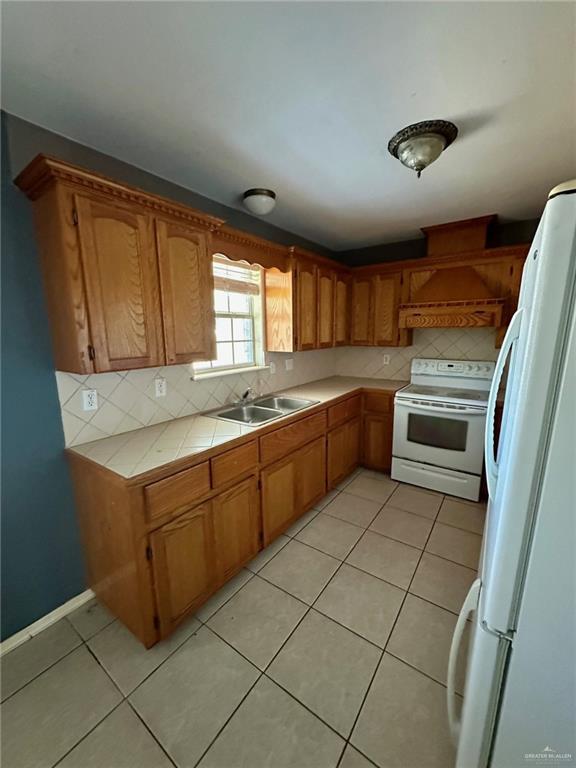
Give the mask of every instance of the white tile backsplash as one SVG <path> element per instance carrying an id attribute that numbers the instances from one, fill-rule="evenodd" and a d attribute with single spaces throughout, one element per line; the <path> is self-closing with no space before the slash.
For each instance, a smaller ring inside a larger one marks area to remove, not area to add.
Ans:
<path id="1" fill-rule="evenodd" d="M 191 380 L 191 365 L 180 365 L 112 373 L 93 374 L 89 376 L 56 372 L 56 375 L 66 446 L 77 445 L 172 419 L 219 407 L 238 399 L 249 386 L 262 393 L 277 391 L 334 375 L 336 371 L 337 349 L 327 349 L 310 352 L 297 352 L 288 354 L 270 353 L 267 361 L 275 363 L 275 375 L 266 370 L 242 373 L 196 381 Z M 82 411 L 82 393 L 83 388 L 94 389 L 98 392 L 99 407 L 97 411 Z M 154 380 L 158 375 L 167 379 L 167 397 L 155 398 Z M 286 371 L 284 361 L 290 358 L 294 360 L 293 370 Z"/>
<path id="2" fill-rule="evenodd" d="M 287 354 L 271 353 L 266 358 L 275 364 L 275 375 L 268 370 L 242 373 L 196 381 L 191 380 L 191 366 L 181 365 L 86 376 L 56 372 L 66 446 L 78 445 L 109 436 L 219 407 L 235 400 L 250 386 L 260 393 L 277 391 L 334 375 L 357 376 L 403 380 L 410 379 L 410 363 L 413 357 L 429 357 L 461 359 L 496 360 L 498 350 L 494 347 L 495 333 L 493 329 L 424 329 L 414 331 L 413 346 L 402 348 L 348 347 Z M 98 391 L 99 407 L 97 411 L 82 412 L 80 391 L 85 388 Z M 166 377 L 168 387 L 167 397 L 159 398 L 154 397 L 154 379 L 158 376 Z M 294 360 L 294 368 L 286 372 L 284 362 L 288 357 Z M 383 365 L 383 354 L 390 355 L 390 364 Z"/>
<path id="3" fill-rule="evenodd" d="M 413 335 L 413 344 L 408 347 L 348 347 L 338 349 L 335 374 L 347 376 L 362 376 L 387 379 L 410 380 L 410 361 L 415 357 L 426 358 L 437 358 L 463 360 L 483 360 L 496 361 L 499 352 L 495 347 L 495 328 L 479 328 L 477 329 L 415 329 Z M 384 354 L 391 358 L 389 364 L 383 365 Z"/>

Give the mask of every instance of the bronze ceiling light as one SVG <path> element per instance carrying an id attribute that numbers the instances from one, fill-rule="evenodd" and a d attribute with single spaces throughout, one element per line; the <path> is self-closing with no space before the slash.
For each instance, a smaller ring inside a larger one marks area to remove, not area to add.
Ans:
<path id="1" fill-rule="evenodd" d="M 441 120 L 428 120 L 409 125 L 398 132 L 391 138 L 388 144 L 388 151 L 404 165 L 409 168 L 416 171 L 419 179 L 423 170 L 436 160 L 447 147 L 457 138 L 458 128 L 452 122 Z"/>

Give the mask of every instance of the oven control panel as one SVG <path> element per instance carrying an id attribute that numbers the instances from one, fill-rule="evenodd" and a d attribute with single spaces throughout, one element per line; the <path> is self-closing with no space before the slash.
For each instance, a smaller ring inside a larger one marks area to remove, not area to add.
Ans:
<path id="1" fill-rule="evenodd" d="M 466 378 L 485 379 L 491 379 L 494 373 L 495 363 L 487 361 L 471 361 L 453 360 L 413 358 L 411 366 L 411 375 L 449 376 L 454 376 Z"/>

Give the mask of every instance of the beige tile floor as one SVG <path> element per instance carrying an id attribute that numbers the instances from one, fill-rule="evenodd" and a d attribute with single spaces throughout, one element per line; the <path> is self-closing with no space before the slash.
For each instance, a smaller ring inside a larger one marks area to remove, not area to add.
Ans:
<path id="1" fill-rule="evenodd" d="M 445 701 L 447 656 L 457 614 L 477 569 L 485 507 L 398 483 L 383 475 L 359 469 L 257 557 L 170 638 L 147 651 L 96 602 L 88 604 L 2 658 L 2 760 L 10 768 L 195 768 L 451 768 L 454 757 L 448 734 Z M 462 669 L 457 686 L 463 691 Z"/>

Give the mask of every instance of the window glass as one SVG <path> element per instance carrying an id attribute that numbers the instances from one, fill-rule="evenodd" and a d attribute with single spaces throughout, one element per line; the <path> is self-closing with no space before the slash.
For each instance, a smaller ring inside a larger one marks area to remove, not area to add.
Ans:
<path id="1" fill-rule="evenodd" d="M 261 268 L 237 262 L 229 261 L 218 255 L 213 259 L 213 270 L 215 285 L 214 296 L 215 318 L 216 360 L 194 363 L 194 370 L 204 373 L 214 370 L 227 370 L 264 364 L 263 335 L 263 317 L 261 287 Z"/>

